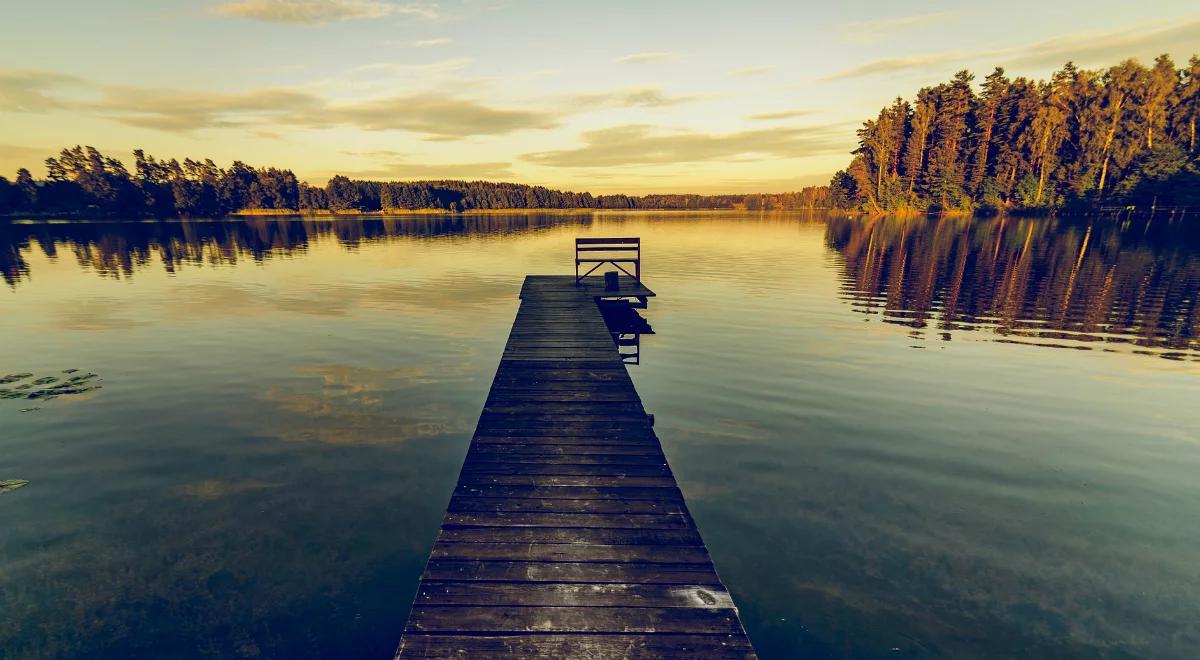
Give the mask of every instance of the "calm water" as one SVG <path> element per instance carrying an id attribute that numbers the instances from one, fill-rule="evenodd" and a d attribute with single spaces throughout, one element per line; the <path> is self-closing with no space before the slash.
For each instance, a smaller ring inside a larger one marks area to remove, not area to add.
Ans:
<path id="1" fill-rule="evenodd" d="M 524 273 L 570 273 L 571 238 L 582 235 L 641 235 L 647 283 L 659 293 L 647 314 L 658 334 L 642 340 L 642 365 L 630 368 L 715 560 L 763 658 L 1101 657 L 1194 658 L 1200 647 L 1200 221 L 1121 224 L 1043 219 L 915 220 L 731 215 L 537 216 L 147 223 L 0 224 L 0 376 L 11 374 L 0 401 L 0 479 L 29 479 L 26 487 L 0 494 L 0 657 L 390 657 L 510 326 Z"/>

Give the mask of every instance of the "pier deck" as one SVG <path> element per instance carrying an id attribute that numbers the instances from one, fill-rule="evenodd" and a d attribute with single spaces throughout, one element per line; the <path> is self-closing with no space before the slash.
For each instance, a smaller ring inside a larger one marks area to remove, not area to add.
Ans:
<path id="1" fill-rule="evenodd" d="M 721 583 L 595 300 L 613 293 L 604 291 L 601 277 L 576 287 L 573 276 L 528 276 L 523 284 L 520 306 L 492 386 L 416 596 L 396 657 L 585 657 L 589 658 L 664 657 L 755 657 L 729 593 Z M 622 278 L 620 295 L 647 298 L 655 294 L 632 279 Z"/>

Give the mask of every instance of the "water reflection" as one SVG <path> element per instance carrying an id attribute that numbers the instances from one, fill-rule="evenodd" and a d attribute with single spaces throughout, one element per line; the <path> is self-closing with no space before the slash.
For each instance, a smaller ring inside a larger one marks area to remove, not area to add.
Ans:
<path id="1" fill-rule="evenodd" d="M 316 442 L 334 445 L 361 445 L 394 443 L 469 431 L 468 420 L 436 398 L 444 387 L 461 386 L 471 381 L 471 374 L 465 369 L 443 368 L 436 371 L 422 367 L 411 367 L 384 369 L 339 366 L 294 368 L 298 377 L 293 384 L 270 386 L 261 401 L 270 412 L 261 428 L 264 435 L 290 441 Z"/>
<path id="2" fill-rule="evenodd" d="M 763 658 L 1011 657 L 1016 647 L 1029 657 L 1192 658 L 1200 640 L 1195 549 L 1200 543 L 1200 462 L 1197 364 L 1125 356 L 1132 350 L 1195 356 L 1196 239 L 1187 226 L 1024 220 L 841 220 L 814 215 L 709 214 L 260 220 L 233 222 L 0 225 L 0 248 L 10 283 L 0 293 L 0 388 L 97 373 L 104 389 L 43 402 L 0 398 L 0 480 L 30 485 L 0 495 L 0 657 L 194 657 L 383 658 L 393 651 L 506 339 L 525 273 L 569 273 L 571 241 L 578 235 L 642 235 L 655 299 L 653 357 L 631 371 L 698 523 Z M 1092 348 L 1092 352 L 995 345 L 993 339 Z M 912 352 L 905 343 L 944 349 Z"/>
<path id="3" fill-rule="evenodd" d="M 603 299 L 598 301 L 603 318 L 624 363 L 631 365 L 641 365 L 641 336 L 655 334 L 647 320 L 638 313 L 637 309 L 645 309 L 649 306 L 647 297 L 638 299 Z"/>
<path id="4" fill-rule="evenodd" d="M 1200 260 L 1197 256 L 1197 227 L 1195 221 L 1153 222 L 1070 221 L 1047 218 L 1025 219 L 831 218 L 827 226 L 827 242 L 843 259 L 841 291 L 857 312 L 880 316 L 885 323 L 910 326 L 912 338 L 921 339 L 931 333 L 948 342 L 960 331 L 991 331 L 1005 341 L 1088 350 L 1119 344 L 1134 345 L 1135 351 L 1170 359 L 1200 361 Z"/>
<path id="5" fill-rule="evenodd" d="M 255 218 L 234 221 L 50 223 L 0 223 L 0 275 L 12 287 L 31 276 L 27 251 L 35 246 L 53 260 L 65 252 L 73 255 L 80 267 L 108 277 L 127 277 L 159 260 L 169 274 L 187 265 L 234 265 L 246 258 L 260 263 L 273 257 L 301 253 L 318 240 L 332 239 L 351 252 L 363 244 L 395 237 L 435 238 L 466 235 L 496 238 L 515 233 L 570 224 L 589 224 L 592 216 L 540 214 L 487 215 L 421 215 L 394 217 L 355 217 L 335 219 Z"/>

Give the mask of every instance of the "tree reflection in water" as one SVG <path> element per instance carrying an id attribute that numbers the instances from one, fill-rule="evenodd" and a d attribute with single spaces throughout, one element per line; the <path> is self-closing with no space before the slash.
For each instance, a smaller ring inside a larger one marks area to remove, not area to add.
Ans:
<path id="1" fill-rule="evenodd" d="M 857 312 L 880 316 L 883 322 L 910 326 L 915 340 L 932 333 L 945 342 L 964 331 L 991 331 L 1005 341 L 1083 349 L 1110 348 L 1111 344 L 1133 344 L 1136 352 L 1146 352 L 1170 359 L 1200 359 L 1200 234 L 1194 221 L 1087 221 L 1046 218 L 931 218 L 829 219 L 826 242 L 837 251 L 844 265 L 840 292 Z"/>

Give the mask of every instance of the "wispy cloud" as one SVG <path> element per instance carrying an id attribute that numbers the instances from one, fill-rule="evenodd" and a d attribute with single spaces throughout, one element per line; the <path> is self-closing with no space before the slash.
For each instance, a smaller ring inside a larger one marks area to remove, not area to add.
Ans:
<path id="1" fill-rule="evenodd" d="M 200 129 L 227 128 L 260 124 L 270 124 L 299 113 L 318 113 L 324 104 L 319 98 L 305 92 L 286 89 L 264 89 L 232 93 L 216 93 L 173 89 L 127 86 L 113 86 L 101 89 L 98 99 L 74 102 L 74 109 L 92 112 L 126 125 L 179 133 L 184 133 Z"/>
<path id="2" fill-rule="evenodd" d="M 412 3 L 403 4 L 379 0 L 230 0 L 216 5 L 212 11 L 219 15 L 250 19 L 268 22 L 304 25 L 319 25 L 337 21 L 376 18 L 394 14 L 409 15 L 429 19 L 437 19 L 441 17 L 436 5 Z"/>
<path id="3" fill-rule="evenodd" d="M 0 176 L 7 176 L 11 177 L 18 168 L 25 167 L 35 170 L 35 164 L 42 162 L 46 157 L 55 153 L 55 149 L 46 147 L 33 147 L 0 143 Z"/>
<path id="4" fill-rule="evenodd" d="M 914 69 L 937 67 L 960 61 L 970 55 L 964 52 L 954 51 L 904 57 L 895 57 L 874 59 L 857 66 L 842 70 L 826 76 L 822 80 L 842 80 Z"/>
<path id="5" fill-rule="evenodd" d="M 1176 52 L 1189 56 L 1197 47 L 1196 34 L 1200 34 L 1200 17 L 1184 21 L 1157 22 L 1125 27 L 1115 30 L 1078 33 L 1014 47 L 987 49 L 946 51 L 902 57 L 876 59 L 826 76 L 823 80 L 842 80 L 912 70 L 931 70 L 959 66 L 969 62 L 986 61 L 989 65 L 996 64 L 1033 67 L 1056 66 L 1072 61 L 1082 65 L 1107 65 L 1133 55 L 1151 56 L 1163 52 Z"/>
<path id="6" fill-rule="evenodd" d="M 748 119 L 759 121 L 765 121 L 784 120 L 797 118 L 811 114 L 809 110 L 787 110 L 783 111 L 767 112 L 750 115 Z"/>
<path id="7" fill-rule="evenodd" d="M 420 48 L 426 47 L 430 47 L 448 44 L 452 42 L 452 39 L 448 37 L 438 37 L 429 39 L 419 40 L 413 43 L 413 46 Z"/>
<path id="8" fill-rule="evenodd" d="M 876 41 L 890 36 L 894 36 L 914 28 L 924 27 L 948 21 L 961 16 L 964 12 L 957 10 L 953 10 L 871 20 L 843 23 L 838 27 L 844 39 L 857 43 L 867 43 Z"/>
<path id="9" fill-rule="evenodd" d="M 282 125 L 316 128 L 347 126 L 373 131 L 400 130 L 416 133 L 427 139 L 448 140 L 479 135 L 499 135 L 525 129 L 548 128 L 558 125 L 562 112 L 499 107 L 467 97 L 437 92 L 413 93 L 334 102 L 302 89 L 266 88 L 226 93 L 153 87 L 89 85 L 77 79 L 48 72 L 0 70 L 0 110 L 32 113 L 66 109 L 90 113 L 132 126 L 181 133 L 205 129 L 238 128 L 275 130 Z M 66 90 L 84 92 L 80 95 L 68 96 Z"/>
<path id="10" fill-rule="evenodd" d="M 730 71 L 730 75 L 736 77 L 747 77 L 759 75 L 775 70 L 777 67 L 774 65 L 759 65 L 757 66 L 750 66 L 737 69 Z"/>
<path id="11" fill-rule="evenodd" d="M 359 72 L 382 71 L 394 73 L 406 73 L 440 75 L 461 71 L 475 61 L 471 58 L 455 58 L 430 63 L 416 64 L 411 64 L 387 62 L 371 63 L 358 66 L 350 71 Z"/>
<path id="12" fill-rule="evenodd" d="M 508 162 L 425 163 L 412 162 L 407 158 L 393 153 L 377 166 L 357 170 L 336 172 L 352 178 L 398 180 L 461 179 L 472 180 L 511 180 L 517 177 Z"/>
<path id="13" fill-rule="evenodd" d="M 662 51 L 654 51 L 652 52 L 644 52 L 631 54 L 616 58 L 613 62 L 623 64 L 636 64 L 667 61 L 675 61 L 681 59 L 682 55 L 676 52 Z"/>
<path id="14" fill-rule="evenodd" d="M 40 112 L 61 108 L 66 103 L 54 91 L 61 92 L 63 87 L 83 84 L 83 80 L 75 76 L 50 71 L 33 69 L 0 69 L 0 110 L 5 109 L 18 112 Z"/>
<path id="15" fill-rule="evenodd" d="M 661 132 L 648 125 L 624 125 L 583 133 L 584 146 L 573 149 L 549 151 L 526 154 L 522 158 L 536 164 L 560 167 L 615 167 L 638 165 L 739 160 L 762 158 L 787 158 L 848 151 L 853 140 L 847 138 L 845 127 L 841 125 L 765 129 L 723 134 L 691 132 Z"/>
<path id="16" fill-rule="evenodd" d="M 568 109 L 581 111 L 603 107 L 664 107 L 678 105 L 698 100 L 702 97 L 683 95 L 672 95 L 665 93 L 660 86 L 652 85 L 596 92 L 590 92 L 575 94 L 566 98 L 565 103 Z"/>
<path id="17" fill-rule="evenodd" d="M 303 125 L 317 127 L 336 125 L 347 125 L 372 131 L 402 130 L 418 133 L 429 139 L 447 140 L 479 135 L 501 135 L 525 129 L 543 129 L 557 126 L 560 118 L 555 112 L 496 107 L 471 99 L 436 93 L 421 94 L 397 96 L 325 106 L 317 113 L 308 112 L 295 115 L 287 120 Z"/>
<path id="18" fill-rule="evenodd" d="M 1004 57 L 1011 65 L 1038 66 L 1056 66 L 1071 60 L 1081 64 L 1111 64 L 1134 55 L 1153 56 L 1166 52 L 1177 52 L 1184 57 L 1192 55 L 1200 46 L 1200 16 L 1184 20 L 1162 21 L 1124 27 L 1116 30 L 1076 33 L 1011 49 L 1000 49 L 987 54 L 991 58 Z"/>

